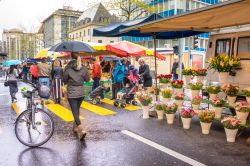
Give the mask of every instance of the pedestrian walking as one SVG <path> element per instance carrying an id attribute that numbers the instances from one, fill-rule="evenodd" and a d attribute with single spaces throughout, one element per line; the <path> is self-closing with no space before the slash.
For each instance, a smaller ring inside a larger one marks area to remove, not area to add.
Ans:
<path id="1" fill-rule="evenodd" d="M 22 72 L 22 77 L 24 82 L 27 82 L 28 80 L 28 74 L 29 70 L 27 66 L 27 63 L 23 63 Z"/>
<path id="2" fill-rule="evenodd" d="M 116 66 L 114 71 L 113 72 L 113 81 L 114 87 L 113 96 L 115 100 L 117 98 L 117 94 L 119 91 L 120 90 L 121 90 L 123 86 L 124 74 L 124 66 L 119 59 L 116 63 Z"/>
<path id="3" fill-rule="evenodd" d="M 11 65 L 8 71 L 7 70 L 7 75 L 6 75 L 9 88 L 10 95 L 11 97 L 12 103 L 17 101 L 16 94 L 18 91 L 18 87 L 17 83 L 18 73 L 16 67 L 15 69 L 15 65 Z"/>
<path id="4" fill-rule="evenodd" d="M 101 77 L 102 73 L 102 69 L 101 65 L 97 62 L 96 58 L 93 58 L 91 61 L 93 65 L 92 75 L 93 83 L 92 90 L 96 89 L 100 84 Z"/>
<path id="5" fill-rule="evenodd" d="M 62 95 L 62 89 L 63 79 L 62 81 L 63 77 L 63 71 L 61 63 L 57 58 L 53 63 L 52 67 L 52 71 L 51 75 L 52 79 L 52 96 L 54 100 L 56 103 L 60 103 Z"/>
<path id="6" fill-rule="evenodd" d="M 138 61 L 140 66 L 139 69 L 139 74 L 142 79 L 143 77 L 143 86 L 146 90 L 148 87 L 152 87 L 152 75 L 151 77 L 149 66 L 146 64 L 144 59 L 142 58 L 141 57 Z"/>
<path id="7" fill-rule="evenodd" d="M 124 77 L 123 84 L 125 85 L 130 82 L 128 76 L 129 78 L 130 72 L 129 68 L 131 64 L 130 60 L 129 62 L 127 58 L 122 58 L 121 61 L 124 66 Z"/>
<path id="8" fill-rule="evenodd" d="M 179 60 L 176 56 L 176 58 L 174 58 L 174 61 L 172 67 L 171 73 L 173 77 L 172 76 L 173 80 L 178 80 L 178 72 Z M 184 69 L 184 65 L 182 62 L 182 69 Z"/>
<path id="9" fill-rule="evenodd" d="M 84 82 L 89 82 L 90 78 L 87 68 L 81 64 L 81 58 L 76 53 L 72 53 L 72 59 L 65 68 L 65 70 L 63 76 L 64 84 L 67 85 L 67 91 L 68 101 L 72 111 L 74 118 L 75 122 L 73 126 L 73 131 L 77 133 L 80 140 L 84 139 L 85 135 L 86 137 L 86 132 L 79 118 L 79 115 L 80 107 L 85 95 L 84 92 L 84 85 L 83 87 Z"/>

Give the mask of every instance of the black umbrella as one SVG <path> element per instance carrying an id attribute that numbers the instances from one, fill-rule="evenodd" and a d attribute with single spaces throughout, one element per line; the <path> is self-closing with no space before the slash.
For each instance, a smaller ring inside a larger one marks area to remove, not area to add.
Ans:
<path id="1" fill-rule="evenodd" d="M 91 52 L 95 52 L 95 49 L 93 48 L 89 45 L 85 43 L 77 41 L 64 41 L 66 42 L 62 42 L 58 44 L 57 44 L 50 49 L 49 51 L 60 52 L 85 52 L 89 53 Z"/>

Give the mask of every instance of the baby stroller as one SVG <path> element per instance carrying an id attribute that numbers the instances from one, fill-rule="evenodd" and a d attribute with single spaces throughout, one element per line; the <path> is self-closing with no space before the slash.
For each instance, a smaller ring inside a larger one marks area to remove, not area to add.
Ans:
<path id="1" fill-rule="evenodd" d="M 101 99 L 104 99 L 104 93 L 108 93 L 110 91 L 110 87 L 104 87 L 104 85 L 101 85 L 95 89 L 94 90 L 90 92 L 90 96 L 92 104 L 93 104 L 97 105 L 96 104 L 101 102 Z"/>

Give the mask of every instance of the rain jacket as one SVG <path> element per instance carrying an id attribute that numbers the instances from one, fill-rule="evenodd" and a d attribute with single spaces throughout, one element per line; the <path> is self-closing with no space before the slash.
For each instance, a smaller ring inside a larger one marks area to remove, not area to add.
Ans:
<path id="1" fill-rule="evenodd" d="M 30 71 L 33 77 L 37 78 L 38 76 L 38 66 L 36 65 L 32 65 L 30 69 Z"/>
<path id="2" fill-rule="evenodd" d="M 71 60 L 67 66 L 66 65 L 63 77 L 64 82 L 67 86 L 68 90 L 67 88 L 68 94 L 68 98 L 80 98 L 85 96 L 84 91 L 84 85 L 83 87 L 84 82 L 88 82 L 90 79 L 90 77 L 87 69 L 84 65 L 80 70 L 77 70 L 77 65 L 76 60 Z"/>
<path id="3" fill-rule="evenodd" d="M 124 76 L 124 65 L 120 62 L 122 61 L 118 60 L 115 70 L 113 72 L 113 77 L 114 77 L 113 81 L 114 83 L 118 83 L 123 82 Z"/>

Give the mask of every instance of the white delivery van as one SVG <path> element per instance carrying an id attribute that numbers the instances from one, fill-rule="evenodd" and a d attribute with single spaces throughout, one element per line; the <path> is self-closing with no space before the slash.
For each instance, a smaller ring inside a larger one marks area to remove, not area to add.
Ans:
<path id="1" fill-rule="evenodd" d="M 236 71 L 236 72 L 235 76 L 230 76 L 229 81 L 229 83 L 235 84 L 239 85 L 241 89 L 243 88 L 250 87 L 250 25 L 245 25 L 247 26 L 243 26 L 235 28 L 229 28 L 221 30 L 217 33 L 213 32 L 210 37 L 207 48 L 206 56 L 206 60 L 214 56 L 216 56 L 222 53 L 226 53 L 230 56 L 239 57 L 241 60 L 241 65 L 242 69 Z M 208 73 L 207 77 L 207 81 L 218 82 L 218 72 L 213 71 L 215 70 L 210 70 Z M 208 64 L 205 65 L 208 66 Z"/>

